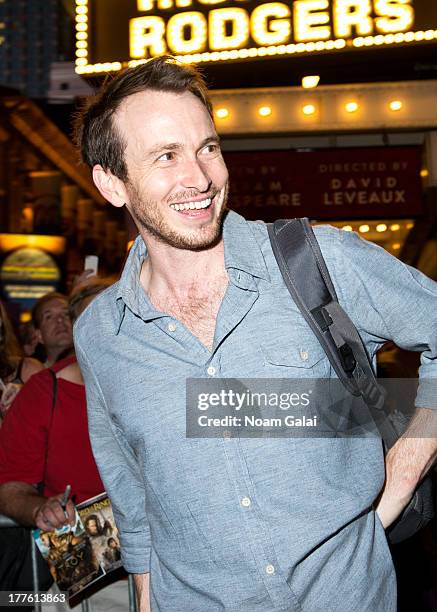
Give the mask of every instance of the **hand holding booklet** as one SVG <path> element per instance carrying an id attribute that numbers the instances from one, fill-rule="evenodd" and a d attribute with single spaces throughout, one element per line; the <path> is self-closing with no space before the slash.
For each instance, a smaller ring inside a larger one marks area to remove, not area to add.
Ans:
<path id="1" fill-rule="evenodd" d="M 76 509 L 76 521 L 74 525 L 66 525 L 52 531 L 44 531 L 38 528 L 33 530 L 33 536 L 42 555 L 47 562 L 51 573 L 60 590 L 67 592 L 69 603 L 75 605 L 91 592 L 95 592 L 98 582 L 108 583 L 102 579 L 122 566 L 118 533 L 113 516 L 111 504 L 106 492 L 85 501 L 78 505 Z"/>

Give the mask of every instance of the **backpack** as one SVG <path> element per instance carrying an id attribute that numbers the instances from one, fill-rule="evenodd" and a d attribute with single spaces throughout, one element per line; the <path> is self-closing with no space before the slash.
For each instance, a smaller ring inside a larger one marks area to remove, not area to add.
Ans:
<path id="1" fill-rule="evenodd" d="M 357 397 L 361 396 L 373 414 L 386 450 L 391 448 L 404 431 L 406 425 L 405 416 L 393 414 L 387 415 L 384 411 L 385 392 L 377 382 L 374 371 L 361 338 L 354 324 L 340 305 L 328 270 L 315 235 L 307 218 L 297 218 L 289 220 L 278 220 L 272 224 L 268 224 L 268 232 L 273 251 L 286 286 L 299 309 L 321 345 L 339 379 L 348 392 Z M 412 536 L 433 518 L 432 480 L 429 475 L 418 486 L 410 502 L 399 517 L 386 531 L 390 543 L 398 543 Z"/>

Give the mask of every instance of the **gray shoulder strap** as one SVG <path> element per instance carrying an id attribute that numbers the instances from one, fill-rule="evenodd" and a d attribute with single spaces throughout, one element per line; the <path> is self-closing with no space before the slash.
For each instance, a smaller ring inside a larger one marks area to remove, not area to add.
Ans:
<path id="1" fill-rule="evenodd" d="M 315 235 L 307 218 L 299 218 L 290 220 L 279 220 L 267 226 L 272 248 L 285 283 L 297 306 L 320 342 L 338 377 L 349 392 L 357 396 L 361 396 L 370 407 L 382 408 L 384 403 L 384 394 L 377 382 L 364 345 L 354 324 L 340 305 L 328 270 Z"/>

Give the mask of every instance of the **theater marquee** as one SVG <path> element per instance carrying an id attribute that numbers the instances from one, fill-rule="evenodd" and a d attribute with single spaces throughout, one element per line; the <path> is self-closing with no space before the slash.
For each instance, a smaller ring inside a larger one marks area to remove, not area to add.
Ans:
<path id="1" fill-rule="evenodd" d="M 76 71 L 81 74 L 116 71 L 127 65 L 135 65 L 157 55 L 169 53 L 186 62 L 214 62 L 258 59 L 256 58 L 364 49 L 370 47 L 415 44 L 437 40 L 437 2 L 426 0 L 287 0 L 283 2 L 266 2 L 252 0 L 76 0 Z"/>

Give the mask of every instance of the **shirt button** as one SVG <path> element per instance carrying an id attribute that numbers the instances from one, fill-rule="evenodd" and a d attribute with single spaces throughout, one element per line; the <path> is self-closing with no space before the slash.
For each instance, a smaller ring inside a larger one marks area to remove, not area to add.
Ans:
<path id="1" fill-rule="evenodd" d="M 230 440 L 232 438 L 232 434 L 229 430 L 225 430 L 223 433 L 223 438 L 226 440 Z"/>
<path id="2" fill-rule="evenodd" d="M 216 368 L 212 366 L 209 366 L 207 370 L 208 375 L 213 376 L 216 372 Z"/>
<path id="3" fill-rule="evenodd" d="M 168 326 L 168 330 L 171 332 L 175 332 L 176 330 L 176 324 L 172 323 L 169 323 Z"/>
<path id="4" fill-rule="evenodd" d="M 309 357 L 309 355 L 308 351 L 301 349 L 300 354 L 301 358 L 303 361 L 307 361 Z"/>
<path id="5" fill-rule="evenodd" d="M 275 569 L 273 565 L 270 564 L 266 566 L 265 570 L 268 575 L 273 575 L 275 573 Z"/>
<path id="6" fill-rule="evenodd" d="M 250 498 L 246 497 L 244 497 L 241 501 L 241 505 L 244 507 L 249 507 L 251 505 L 251 501 Z"/>

